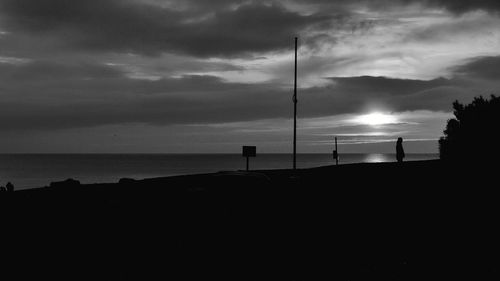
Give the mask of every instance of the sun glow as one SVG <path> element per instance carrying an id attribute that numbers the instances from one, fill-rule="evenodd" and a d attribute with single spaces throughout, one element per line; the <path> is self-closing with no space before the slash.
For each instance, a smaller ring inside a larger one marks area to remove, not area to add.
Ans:
<path id="1" fill-rule="evenodd" d="M 376 112 L 356 117 L 353 121 L 360 124 L 367 125 L 375 126 L 388 124 L 392 124 L 397 122 L 397 118 L 393 115 Z"/>

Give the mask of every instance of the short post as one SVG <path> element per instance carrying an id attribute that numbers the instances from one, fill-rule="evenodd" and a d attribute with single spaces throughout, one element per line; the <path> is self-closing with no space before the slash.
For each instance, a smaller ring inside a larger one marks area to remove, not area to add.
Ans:
<path id="1" fill-rule="evenodd" d="M 243 146 L 242 149 L 242 153 L 243 157 L 246 157 L 246 171 L 249 171 L 249 158 L 252 157 L 256 157 L 256 146 Z"/>

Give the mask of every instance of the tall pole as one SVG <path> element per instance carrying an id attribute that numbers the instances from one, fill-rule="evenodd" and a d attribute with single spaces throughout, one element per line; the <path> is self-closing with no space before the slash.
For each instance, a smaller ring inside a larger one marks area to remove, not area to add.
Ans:
<path id="1" fill-rule="evenodd" d="M 295 61 L 294 82 L 294 94 L 293 98 L 294 106 L 294 129 L 293 150 L 293 168 L 295 171 L 296 167 L 296 145 L 297 115 L 297 47 L 298 39 L 299 38 L 295 37 Z"/>

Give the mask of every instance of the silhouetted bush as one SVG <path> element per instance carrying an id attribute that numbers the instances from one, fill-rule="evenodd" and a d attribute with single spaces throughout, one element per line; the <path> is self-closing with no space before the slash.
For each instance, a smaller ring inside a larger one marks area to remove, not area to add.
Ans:
<path id="1" fill-rule="evenodd" d="M 491 161 L 498 160 L 500 153 L 498 135 L 500 124 L 500 98 L 492 95 L 490 100 L 485 99 L 481 96 L 475 98 L 469 105 L 464 105 L 456 101 L 453 104 L 455 118 L 448 120 L 446 128 L 444 131 L 445 136 L 440 138 L 439 142 L 440 158 L 444 160 L 470 160 Z"/>

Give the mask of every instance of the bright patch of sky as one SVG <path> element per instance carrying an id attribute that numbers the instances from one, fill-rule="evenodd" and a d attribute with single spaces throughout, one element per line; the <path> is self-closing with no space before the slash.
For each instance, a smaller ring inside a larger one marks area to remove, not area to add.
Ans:
<path id="1" fill-rule="evenodd" d="M 330 83 L 324 77 L 381 76 L 395 78 L 428 80 L 440 77 L 451 77 L 450 68 L 462 63 L 466 59 L 474 57 L 500 54 L 500 18 L 484 12 L 470 12 L 460 16 L 452 15 L 444 10 L 427 10 L 423 9 L 418 12 L 405 10 L 400 11 L 359 13 L 354 17 L 343 23 L 340 28 L 332 25 L 332 30 L 322 29 L 313 32 L 313 35 L 321 34 L 324 38 L 317 47 L 301 44 L 299 51 L 299 87 L 305 88 L 323 86 Z M 121 63 L 128 63 L 124 66 L 132 78 L 157 79 L 163 77 L 177 77 L 181 75 L 211 75 L 223 78 L 226 82 L 251 83 L 259 83 L 272 81 L 278 84 L 290 85 L 293 81 L 293 51 L 288 52 L 274 52 L 246 58 L 212 58 L 204 59 L 168 54 L 155 58 L 139 56 L 119 57 L 115 59 Z M 312 35 L 305 33 L 300 35 L 300 42 L 308 41 Z M 290 40 L 290 49 L 294 41 Z"/>

